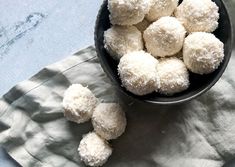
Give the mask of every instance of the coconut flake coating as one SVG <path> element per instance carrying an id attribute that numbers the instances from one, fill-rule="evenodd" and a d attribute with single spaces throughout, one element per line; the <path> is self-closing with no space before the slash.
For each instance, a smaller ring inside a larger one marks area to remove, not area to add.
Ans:
<path id="1" fill-rule="evenodd" d="M 189 74 L 185 65 L 181 60 L 175 57 L 172 57 L 168 58 L 163 58 L 159 60 L 158 71 L 160 82 L 161 88 L 160 86 L 159 92 L 166 95 L 173 95 L 173 94 L 181 92 L 185 90 L 189 87 Z"/>
<path id="2" fill-rule="evenodd" d="M 132 26 L 114 26 L 104 32 L 104 46 L 105 48 L 108 52 L 114 59 L 119 60 L 123 55 L 128 53 L 134 51 L 142 50 L 144 46 L 143 41 L 142 35 L 141 33 L 136 27 Z"/>
<path id="3" fill-rule="evenodd" d="M 138 23 L 142 21 L 147 13 L 148 13 L 152 4 L 152 0 L 108 0 L 108 8 L 110 12 L 110 20 L 113 25 L 133 25 Z"/>
<path id="4" fill-rule="evenodd" d="M 182 48 L 185 37 L 186 32 L 185 29 L 177 19 L 173 17 L 169 17 L 167 16 L 161 18 L 155 22 L 150 25 L 144 32 L 144 38 L 147 50 L 151 54 L 156 57 L 160 57 L 171 56 L 175 54 L 181 50 Z"/>
<path id="5" fill-rule="evenodd" d="M 95 132 L 103 138 L 107 140 L 115 139 L 122 135 L 124 133 L 126 126 L 126 119 L 125 114 L 120 105 L 115 103 L 100 103 L 96 108 L 93 114 L 92 118 L 92 122 Z"/>
<path id="6" fill-rule="evenodd" d="M 205 32 L 213 32 L 218 26 L 219 13 L 218 12 L 219 8 L 218 7 L 215 3 L 210 0 L 184 0 L 177 8 L 175 12 L 175 14 L 176 18 L 182 22 L 188 32 L 200 32 L 198 31 Z"/>
<path id="7" fill-rule="evenodd" d="M 83 138 L 80 142 L 80 146 L 79 144 L 78 150 L 81 160 L 84 161 L 85 164 L 91 166 L 102 166 L 108 159 L 112 153 L 112 149 L 106 141 L 99 136 L 94 132 L 91 132 L 83 136 Z"/>
<path id="8" fill-rule="evenodd" d="M 171 16 L 175 9 L 177 8 L 178 4 L 178 0 L 153 0 L 154 4 L 151 7 L 149 12 L 146 16 L 146 18 L 150 21 L 155 21 L 161 17 L 166 16 Z"/>
<path id="9" fill-rule="evenodd" d="M 201 74 L 208 74 L 214 71 L 218 68 L 224 57 L 224 44 L 212 34 L 211 33 L 201 32 L 195 32 L 188 36 L 185 40 L 185 41 L 183 49 L 183 58 L 184 62 L 188 69 L 194 73 Z"/>
<path id="10" fill-rule="evenodd" d="M 73 84 L 65 91 L 63 100 L 62 105 L 63 103 L 64 112 L 64 116 L 69 120 L 78 123 L 82 123 L 88 121 L 91 117 L 93 113 L 93 111 L 96 106 L 98 101 L 94 94 L 87 88 L 82 86 L 81 84 Z"/>
<path id="11" fill-rule="evenodd" d="M 123 56 L 120 60 L 118 67 L 118 73 L 119 73 L 122 84 L 126 89 L 136 95 L 145 95 L 153 92 L 158 88 L 159 84 L 159 79 L 157 74 L 157 70 L 158 60 L 156 59 L 148 53 L 147 53 L 143 51 L 135 51 L 137 52 L 132 52 Z"/>

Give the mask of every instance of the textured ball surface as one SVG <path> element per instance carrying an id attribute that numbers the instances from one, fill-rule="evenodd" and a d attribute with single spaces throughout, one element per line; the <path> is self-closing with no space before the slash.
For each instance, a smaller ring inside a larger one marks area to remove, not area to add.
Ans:
<path id="1" fill-rule="evenodd" d="M 83 138 L 80 142 L 80 144 L 78 148 L 78 150 L 81 160 L 84 161 L 85 164 L 91 166 L 102 166 L 108 159 L 112 153 L 112 149 L 107 142 L 95 133 L 93 132 L 91 132 L 83 136 Z"/>
<path id="2" fill-rule="evenodd" d="M 183 49 L 183 58 L 184 62 L 188 69 L 194 73 L 201 74 L 208 74 L 214 71 L 218 68 L 224 57 L 224 44 L 212 34 L 211 33 L 201 32 L 195 32 L 188 36 L 185 40 L 185 41 Z"/>
<path id="3" fill-rule="evenodd" d="M 155 0 L 153 5 L 151 7 L 149 12 L 146 17 L 149 21 L 155 21 L 161 17 L 166 16 L 171 16 L 174 11 L 178 5 L 178 0 Z"/>
<path id="4" fill-rule="evenodd" d="M 108 8 L 110 12 L 110 20 L 113 25 L 133 25 L 138 23 L 142 21 L 147 13 L 148 13 L 152 4 L 152 0 L 109 0 L 108 3 Z"/>
<path id="5" fill-rule="evenodd" d="M 65 91 L 63 100 L 62 105 L 63 103 L 64 113 L 65 117 L 69 120 L 78 123 L 82 123 L 89 120 L 91 117 L 93 113 L 93 111 L 96 106 L 98 101 L 94 94 L 87 88 L 82 86 L 81 84 L 73 84 Z"/>
<path id="6" fill-rule="evenodd" d="M 160 82 L 161 88 L 160 86 L 159 92 L 166 95 L 173 95 L 173 94 L 181 92 L 185 90 L 189 87 L 189 74 L 185 65 L 182 60 L 179 59 L 175 57 L 171 57 L 169 58 L 163 58 L 159 60 L 158 71 Z"/>
<path id="7" fill-rule="evenodd" d="M 184 0 L 177 8 L 175 14 L 175 15 L 179 21 L 180 20 L 183 24 L 188 32 L 200 32 L 198 31 L 205 32 L 213 32 L 218 26 L 219 13 L 218 12 L 219 8 L 218 7 L 215 3 L 210 0 Z"/>
<path id="8" fill-rule="evenodd" d="M 173 17 L 162 17 L 147 28 L 144 33 L 144 38 L 147 50 L 151 54 L 156 57 L 160 57 L 171 56 L 175 54 L 181 50 L 182 48 L 185 37 L 186 32 L 185 29 L 177 19 Z"/>
<path id="9" fill-rule="evenodd" d="M 136 95 L 145 95 L 153 92 L 158 88 L 159 84 L 159 79 L 157 73 L 157 69 L 158 61 L 152 56 L 150 54 L 143 51 L 135 51 L 137 52 L 132 52 L 123 56 L 120 60 L 118 67 L 118 71 L 123 85 L 126 89 Z"/>
<path id="10" fill-rule="evenodd" d="M 104 46 L 105 48 L 108 52 L 114 59 L 119 60 L 123 55 L 128 53 L 134 51 L 142 50 L 144 46 L 141 32 L 135 27 L 133 26 L 123 27 L 125 26 L 114 26 L 104 32 Z"/>
<path id="11" fill-rule="evenodd" d="M 126 119 L 125 114 L 120 105 L 115 103 L 100 103 L 96 108 L 93 114 L 92 118 L 92 122 L 95 132 L 103 138 L 107 140 L 114 139 L 118 138 L 118 137 L 124 133 L 126 126 Z"/>

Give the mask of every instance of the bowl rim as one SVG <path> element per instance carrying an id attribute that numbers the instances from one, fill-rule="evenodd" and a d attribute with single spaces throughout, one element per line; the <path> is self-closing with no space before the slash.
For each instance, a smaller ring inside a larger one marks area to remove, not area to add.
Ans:
<path id="1" fill-rule="evenodd" d="M 116 80 L 104 64 L 99 51 L 98 43 L 98 38 L 97 36 L 98 32 L 99 19 L 101 15 L 102 11 L 105 6 L 107 6 L 107 1 L 109 0 L 104 0 L 99 10 L 96 18 L 94 35 L 95 45 L 97 56 L 104 71 L 108 76 L 109 78 L 116 88 L 118 87 L 119 88 L 118 90 L 122 92 L 125 95 L 131 98 L 140 102 L 153 104 L 160 105 L 167 105 L 180 104 L 191 100 L 197 97 L 198 97 L 209 90 L 210 89 L 216 84 L 221 77 L 225 71 L 231 58 L 233 47 L 234 38 L 233 40 L 234 35 L 233 26 L 233 25 L 231 17 L 228 12 L 228 9 L 223 0 L 219 0 L 224 8 L 225 8 L 226 15 L 228 16 L 230 31 L 230 36 L 231 40 L 230 41 L 230 45 L 228 50 L 227 59 L 222 60 L 224 61 L 224 64 L 220 70 L 220 73 L 217 75 L 215 77 L 212 81 L 212 82 L 207 85 L 207 87 L 206 87 L 201 90 L 190 96 L 179 100 L 165 101 L 157 101 L 144 99 L 142 100 L 133 96 L 132 96 L 126 92 L 128 90 L 124 90 L 124 89 L 121 85 L 116 83 Z"/>

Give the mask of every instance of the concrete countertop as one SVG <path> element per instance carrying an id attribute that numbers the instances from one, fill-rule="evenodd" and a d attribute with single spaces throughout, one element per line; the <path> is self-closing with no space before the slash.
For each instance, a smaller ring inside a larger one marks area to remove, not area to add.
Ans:
<path id="1" fill-rule="evenodd" d="M 28 78 L 36 73 L 45 66 L 55 62 L 83 48 L 93 44 L 93 33 L 96 16 L 99 8 L 103 0 L 49 0 L 16 0 L 12 1 L 0 0 L 0 79 L 0 95 L 4 94 L 12 87 L 19 82 Z"/>

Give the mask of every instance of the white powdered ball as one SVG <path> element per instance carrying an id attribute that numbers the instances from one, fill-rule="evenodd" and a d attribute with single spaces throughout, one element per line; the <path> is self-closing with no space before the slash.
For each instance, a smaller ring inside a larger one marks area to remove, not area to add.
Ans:
<path id="1" fill-rule="evenodd" d="M 151 7 L 149 12 L 146 17 L 149 21 L 155 21 L 161 17 L 166 16 L 171 16 L 176 8 L 177 8 L 178 4 L 178 0 L 155 0 L 153 1 L 154 3 Z"/>
<path id="2" fill-rule="evenodd" d="M 125 114 L 120 105 L 115 103 L 100 103 L 96 108 L 93 114 L 92 118 L 92 122 L 95 132 L 102 137 L 107 140 L 115 139 L 124 133 L 126 126 L 126 119 Z"/>
<path id="3" fill-rule="evenodd" d="M 175 18 L 166 16 L 161 18 L 155 22 L 150 25 L 144 32 L 144 38 L 147 50 L 151 54 L 156 57 L 160 57 L 171 56 L 175 54 L 181 50 L 182 48 L 185 37 L 186 31 L 182 24 Z"/>
<path id="4" fill-rule="evenodd" d="M 102 166 L 108 159 L 112 153 L 112 149 L 106 141 L 99 136 L 94 132 L 91 132 L 83 136 L 83 138 L 80 142 L 80 146 L 79 144 L 78 150 L 81 160 L 84 161 L 85 164 L 91 166 Z"/>
<path id="5" fill-rule="evenodd" d="M 143 20 L 143 21 L 135 25 L 136 28 L 137 26 L 137 29 L 141 32 L 143 32 L 148 28 L 151 23 L 152 22 L 150 22 L 146 19 Z"/>
<path id="6" fill-rule="evenodd" d="M 63 101 L 64 114 L 67 119 L 74 122 L 78 123 L 82 123 L 89 120 L 91 117 L 93 113 L 93 111 L 96 106 L 98 101 L 94 94 L 87 88 L 82 86 L 81 84 L 73 84 L 65 91 Z"/>
<path id="7" fill-rule="evenodd" d="M 108 52 L 114 59 L 119 60 L 123 55 L 128 53 L 134 51 L 142 50 L 144 46 L 143 41 L 142 35 L 141 33 L 136 27 L 132 26 L 114 26 L 104 32 L 104 46 L 105 48 Z"/>
<path id="8" fill-rule="evenodd" d="M 156 59 L 148 53 L 147 53 L 143 51 L 135 51 L 137 52 L 132 52 L 123 56 L 120 60 L 118 67 L 118 71 L 123 85 L 126 89 L 136 95 L 145 95 L 153 92 L 158 88 L 159 84 L 159 79 L 157 74 L 157 70 L 158 60 Z"/>
<path id="9" fill-rule="evenodd" d="M 195 32 L 186 37 L 183 49 L 183 58 L 184 62 L 188 69 L 194 73 L 201 74 L 208 74 L 214 71 L 218 68 L 224 57 L 224 44 L 212 34 L 211 33 L 201 32 Z"/>
<path id="10" fill-rule="evenodd" d="M 159 92 L 166 95 L 173 95 L 173 94 L 181 92 L 185 90 L 189 87 L 189 74 L 185 65 L 182 60 L 179 59 L 175 57 L 171 57 L 169 58 L 163 58 L 159 60 L 158 71 L 160 82 L 161 88 L 160 86 Z"/>
<path id="11" fill-rule="evenodd" d="M 175 16 L 182 22 L 188 32 L 200 32 L 198 31 L 205 32 L 213 32 L 218 26 L 219 13 L 218 12 L 219 8 L 218 7 L 215 3 L 210 0 L 184 0 L 177 8 L 175 12 Z"/>
<path id="12" fill-rule="evenodd" d="M 110 20 L 113 25 L 133 25 L 138 23 L 142 21 L 147 13 L 148 13 L 152 4 L 152 0 L 108 0 L 108 8 L 110 12 Z"/>

